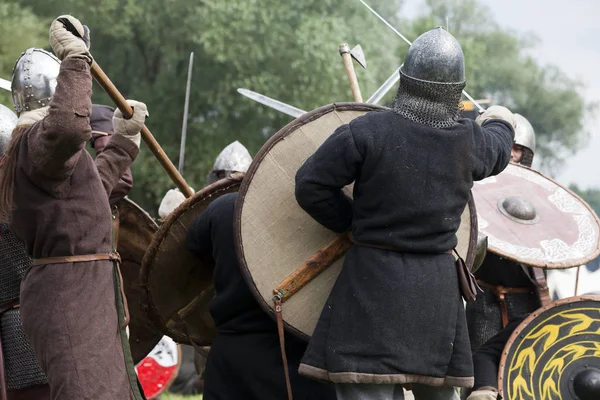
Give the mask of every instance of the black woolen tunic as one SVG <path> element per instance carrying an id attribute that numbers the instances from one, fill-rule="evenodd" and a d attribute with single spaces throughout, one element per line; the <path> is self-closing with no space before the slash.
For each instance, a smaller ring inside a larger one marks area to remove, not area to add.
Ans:
<path id="1" fill-rule="evenodd" d="M 472 363 L 465 318 L 453 257 L 446 253 L 457 245 L 456 234 L 473 182 L 501 172 L 508 165 L 514 134 L 512 127 L 504 121 L 490 120 L 482 128 L 473 121 L 462 118 L 452 128 L 438 129 L 412 122 L 391 111 L 369 113 L 338 129 L 299 170 L 296 176 L 296 198 L 302 208 L 325 227 L 337 232 L 352 230 L 353 238 L 364 245 L 354 246 L 346 255 L 344 266 L 325 305 L 300 368 L 300 373 L 314 378 L 343 383 L 422 383 L 432 385 L 473 386 Z M 355 181 L 353 201 L 346 197 L 340 189 Z M 370 247 L 368 244 L 398 248 L 406 251 L 392 251 Z"/>
<path id="2" fill-rule="evenodd" d="M 203 395 L 205 400 L 279 400 L 287 398 L 285 379 L 276 322 L 262 310 L 244 280 L 234 249 L 234 208 L 238 193 L 230 193 L 215 199 L 193 224 L 187 235 L 187 248 L 197 256 L 214 264 L 214 283 L 216 295 L 208 306 L 218 331 L 207 359 Z M 335 392 L 332 386 L 300 376 L 297 371 L 301 358 L 308 344 L 286 333 L 285 341 L 292 388 L 294 399 L 309 400 L 335 400 Z"/>

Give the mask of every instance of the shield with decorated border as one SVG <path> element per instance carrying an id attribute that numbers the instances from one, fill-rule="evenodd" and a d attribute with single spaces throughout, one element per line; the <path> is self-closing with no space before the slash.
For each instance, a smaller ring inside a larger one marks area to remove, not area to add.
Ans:
<path id="1" fill-rule="evenodd" d="M 501 359 L 499 371 L 499 387 L 502 398 L 506 400 L 595 400 L 600 399 L 600 295 L 582 295 L 555 301 L 535 311 L 516 328 L 506 345 Z"/>
<path id="2" fill-rule="evenodd" d="M 576 194 L 538 172 L 526 167 L 512 163 L 500 174 L 475 183 L 472 191 L 477 208 L 479 230 L 488 236 L 488 251 L 517 262 L 532 266 L 551 269 L 568 268 L 584 264 L 600 255 L 600 222 L 592 209 Z"/>

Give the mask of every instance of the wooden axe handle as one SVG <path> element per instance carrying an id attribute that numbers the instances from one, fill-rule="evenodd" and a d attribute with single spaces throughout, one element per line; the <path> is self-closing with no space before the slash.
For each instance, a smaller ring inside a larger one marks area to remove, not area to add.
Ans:
<path id="1" fill-rule="evenodd" d="M 345 254 L 352 245 L 352 241 L 347 233 L 337 237 L 321 249 L 297 269 L 286 277 L 274 290 L 274 294 L 280 296 L 282 303 L 289 299 L 291 296 L 307 285 L 308 283 Z"/>
<path id="2" fill-rule="evenodd" d="M 147 127 L 144 125 L 141 131 L 141 135 L 145 142 L 172 180 L 184 195 L 187 198 L 191 197 L 194 193 L 189 187 L 184 179 L 173 164 Z M 112 82 L 96 62 L 94 61 L 91 67 L 92 75 L 121 111 L 125 118 L 131 118 L 133 111 L 125 99 Z"/>
<path id="3" fill-rule="evenodd" d="M 359 102 L 364 102 L 363 101 L 355 70 L 354 67 L 352 57 L 350 53 L 350 50 L 347 44 L 340 46 L 340 53 L 342 57 L 344 65 L 348 79 L 353 95 L 354 101 Z"/>

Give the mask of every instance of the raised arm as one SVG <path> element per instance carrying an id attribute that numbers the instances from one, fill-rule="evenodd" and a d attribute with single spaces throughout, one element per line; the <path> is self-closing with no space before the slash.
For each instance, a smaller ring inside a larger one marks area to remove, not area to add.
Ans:
<path id="1" fill-rule="evenodd" d="M 110 205 L 114 205 L 124 198 L 129 192 L 133 185 L 133 178 L 129 166 L 139 153 L 139 148 L 131 141 L 116 135 L 110 135 L 96 140 L 94 145 L 97 155 L 95 162 L 104 188 L 109 198 Z"/>
<path id="2" fill-rule="evenodd" d="M 139 153 L 139 148 L 141 140 L 140 132 L 144 124 L 147 113 L 147 108 L 144 103 L 131 100 L 127 100 L 128 104 L 133 108 L 133 116 L 129 119 L 125 119 L 118 108 L 114 113 L 112 121 L 114 134 L 110 136 L 105 147 L 101 148 L 104 138 L 96 139 L 94 146 L 96 150 L 99 154 L 96 159 L 96 164 L 101 180 L 109 198 L 110 203 L 114 204 L 126 196 L 133 183 L 129 167 Z M 129 182 L 124 179 L 129 177 Z"/>
<path id="3" fill-rule="evenodd" d="M 351 228 L 352 218 L 352 200 L 343 193 L 343 187 L 353 182 L 363 162 L 363 157 L 357 146 L 351 127 L 347 124 L 338 128 L 304 164 L 297 172 L 295 192 L 297 203 L 318 222 L 327 228 L 339 233 L 347 231 Z"/>
<path id="4" fill-rule="evenodd" d="M 33 127 L 28 134 L 29 139 L 28 143 L 31 162 L 39 174 L 55 179 L 66 179 L 76 164 L 87 140 L 91 138 L 90 118 L 91 110 L 92 78 L 90 74 L 90 66 L 92 59 L 88 50 L 89 46 L 89 32 L 76 18 L 69 16 L 60 16 L 52 24 L 50 30 L 50 43 L 56 55 L 62 62 L 57 80 L 57 87 L 50 103 L 47 115 Z"/>
<path id="5" fill-rule="evenodd" d="M 92 136 L 89 121 L 91 106 L 92 81 L 88 64 L 84 60 L 76 59 L 67 59 L 62 62 L 57 80 L 57 87 L 49 106 L 48 114 L 31 129 L 28 135 L 29 152 L 33 166 L 39 174 L 56 179 L 66 178 L 77 162 L 86 142 Z"/>
<path id="6" fill-rule="evenodd" d="M 492 106 L 481 115 L 473 125 L 473 137 L 475 150 L 474 155 L 472 176 L 474 180 L 481 180 L 493 175 L 497 175 L 505 169 L 510 160 L 511 150 L 514 139 L 514 128 L 515 124 L 513 115 L 509 110 L 504 107 L 498 106 Z"/>

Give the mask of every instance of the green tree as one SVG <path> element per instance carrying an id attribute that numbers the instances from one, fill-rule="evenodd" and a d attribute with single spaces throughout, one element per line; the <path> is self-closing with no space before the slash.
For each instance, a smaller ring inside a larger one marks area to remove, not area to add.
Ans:
<path id="1" fill-rule="evenodd" d="M 47 21 L 38 17 L 28 8 L 12 3 L 0 3 L 0 46 L 0 78 L 11 81 L 12 71 L 17 59 L 24 50 L 30 47 L 48 47 Z M 0 103 L 12 109 L 13 105 L 12 98 L 10 92 L 0 89 Z"/>
<path id="2" fill-rule="evenodd" d="M 386 28 L 367 21 L 368 13 L 358 2 L 349 4 L 342 0 L 302 0 L 287 4 L 274 0 L 255 2 L 219 2 L 178 0 L 134 2 L 129 0 L 107 0 L 91 3 L 69 0 L 56 1 L 51 3 L 38 0 L 21 0 L 20 4 L 29 5 L 47 19 L 67 12 L 78 17 L 91 28 L 92 52 L 97 61 L 125 96 L 142 100 L 148 104 L 151 116 L 147 124 L 173 161 L 177 162 L 189 51 L 195 52 L 184 176 L 196 190 L 203 185 L 216 156 L 224 146 L 238 139 L 254 154 L 270 136 L 292 119 L 237 95 L 237 87 L 245 87 L 258 91 L 308 110 L 336 101 L 350 101 L 352 97 L 338 51 L 340 43 L 363 44 L 368 60 L 368 69 L 357 71 L 366 98 L 397 66 L 395 55 L 398 42 L 394 40 L 387 44 L 378 40 Z M 130 196 L 153 214 L 165 190 L 173 185 L 148 150 L 143 149 L 133 167 L 135 186 Z M 376 4 L 392 12 L 399 4 L 378 0 Z M 95 89 L 94 101 L 108 103 L 108 98 Z"/>
<path id="3" fill-rule="evenodd" d="M 398 66 L 408 47 L 357 1 L 331 0 L 262 1 L 154 0 L 100 0 L 93 2 L 69 0 L 4 0 L 30 7 L 44 22 L 40 29 L 46 31 L 49 21 L 64 12 L 75 15 L 91 28 L 93 56 L 125 96 L 147 102 L 150 114 L 147 124 L 175 164 L 178 157 L 188 59 L 191 51 L 195 53 L 184 175 L 194 189 L 201 188 L 217 154 L 228 143 L 238 139 L 254 154 L 271 135 L 292 119 L 238 95 L 236 89 L 243 86 L 307 110 L 338 101 L 350 101 L 352 97 L 338 51 L 340 43 L 361 44 L 365 50 L 368 66 L 366 70 L 356 67 L 364 98 L 368 97 Z M 555 68 L 538 65 L 525 51 L 536 43 L 499 28 L 485 8 L 476 0 L 428 0 L 422 16 L 410 22 L 398 17 L 402 1 L 372 0 L 370 4 L 411 39 L 445 21 L 446 16 L 450 17 L 452 33 L 458 37 L 466 53 L 468 90 L 476 97 L 490 96 L 530 119 L 538 134 L 539 152 L 549 165 L 558 164 L 563 156 L 576 149 L 583 137 L 582 122 L 587 105 L 579 94 L 579 86 Z M 135 184 L 131 197 L 154 215 L 161 197 L 172 184 L 148 150 L 143 146 L 141 155 L 133 165 Z M 110 101 L 99 89 L 95 89 L 93 101 L 110 105 Z M 386 100 L 391 100 L 395 90 L 391 90 Z"/>
<path id="4" fill-rule="evenodd" d="M 494 19 L 489 9 L 477 0 L 426 0 L 426 6 L 421 17 L 406 22 L 412 32 L 412 37 L 435 26 L 444 25 L 448 16 L 452 34 L 456 36 L 464 50 L 466 61 L 467 91 L 476 98 L 491 98 L 494 103 L 507 106 L 514 112 L 522 114 L 531 122 L 536 132 L 537 140 L 537 155 L 542 157 L 542 168 L 551 173 L 556 172 L 566 157 L 574 153 L 584 143 L 588 136 L 583 127 L 584 116 L 595 111 L 596 105 L 587 103 L 581 95 L 582 83 L 570 78 L 553 65 L 541 65 L 526 52 L 535 46 L 537 39 L 530 36 L 525 37 L 513 32 L 502 29 Z"/>
<path id="5" fill-rule="evenodd" d="M 600 189 L 593 188 L 589 188 L 585 190 L 579 188 L 577 185 L 573 184 L 568 188 L 576 193 L 586 202 L 590 205 L 597 215 L 600 215 Z"/>

